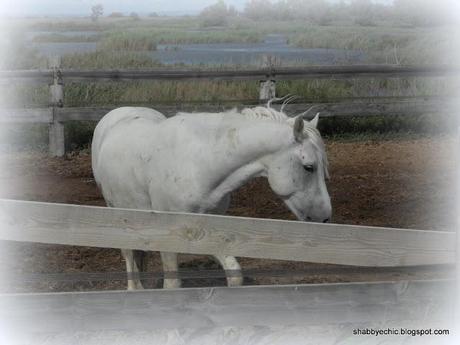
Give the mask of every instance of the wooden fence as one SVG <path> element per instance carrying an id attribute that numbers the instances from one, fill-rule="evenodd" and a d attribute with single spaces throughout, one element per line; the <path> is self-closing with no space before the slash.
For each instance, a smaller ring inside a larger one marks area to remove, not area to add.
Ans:
<path id="1" fill-rule="evenodd" d="M 260 90 L 259 101 L 265 101 L 276 96 L 276 80 L 313 79 L 323 78 L 338 79 L 363 78 L 390 78 L 446 76 L 458 76 L 460 68 L 449 66 L 409 66 L 387 65 L 327 66 L 316 66 L 297 68 L 264 68 L 252 70 L 182 70 L 178 69 L 122 70 L 61 70 L 59 59 L 53 59 L 50 70 L 32 70 L 0 71 L 0 81 L 8 83 L 14 81 L 50 83 L 50 107 L 38 109 L 0 109 L 0 122 L 17 123 L 49 123 L 49 151 L 52 156 L 62 156 L 65 152 L 64 124 L 68 121 L 79 121 L 84 120 L 97 121 L 114 107 L 90 108 L 65 108 L 64 83 L 73 82 L 91 82 L 141 80 L 252 80 L 260 82 Z M 449 99 L 440 97 L 426 98 L 406 98 L 396 99 L 358 99 L 327 103 L 291 104 L 288 110 L 292 112 L 303 111 L 312 106 L 324 116 L 360 116 L 433 113 L 442 109 L 447 112 L 457 106 Z M 232 104 L 190 104 L 160 105 L 154 104 L 154 108 L 168 115 L 174 114 L 178 111 L 221 111 L 234 105 Z"/>
<path id="2" fill-rule="evenodd" d="M 0 200 L 0 240 L 6 240 L 100 247 L 176 252 L 194 254 L 219 254 L 248 257 L 376 267 L 445 264 L 455 264 L 456 242 L 455 232 L 430 231 L 314 223 L 211 215 L 134 210 L 99 207 L 6 200 Z"/>
<path id="3" fill-rule="evenodd" d="M 364 336 L 355 336 L 353 330 L 370 328 L 383 330 L 390 329 L 398 330 L 435 329 L 450 331 L 448 335 L 426 336 L 422 339 L 437 340 L 436 344 L 454 344 L 454 313 L 452 280 L 440 281 L 383 282 L 377 283 L 321 284 L 283 286 L 259 286 L 232 288 L 199 288 L 175 290 L 123 291 L 77 293 L 0 295 L 0 331 L 9 344 L 96 344 L 101 345 L 124 344 L 215 344 L 224 339 L 226 344 L 334 344 L 347 338 L 352 345 Z M 378 341 L 409 340 L 413 335 L 395 335 L 379 336 Z M 375 344 L 376 334 L 367 336 L 368 343 Z"/>
<path id="4" fill-rule="evenodd" d="M 129 336 L 129 340 L 150 336 L 167 344 L 178 331 L 185 343 L 192 343 L 197 334 L 214 339 L 230 336 L 223 330 L 232 327 L 235 336 L 249 336 L 255 339 L 282 339 L 293 332 L 304 334 L 302 340 L 328 334 L 336 341 L 346 336 L 352 338 L 354 329 L 367 327 L 380 328 L 444 328 L 452 333 L 442 339 L 452 339 L 455 322 L 455 280 L 450 280 L 422 281 L 378 282 L 281 286 L 259 286 L 232 288 L 204 288 L 173 290 L 125 291 L 78 293 L 0 295 L 0 333 L 13 344 L 35 343 L 57 344 L 73 342 L 77 339 L 90 339 L 99 344 L 124 343 L 115 337 Z M 453 264 L 456 258 L 456 233 L 450 232 L 384 228 L 194 214 L 120 209 L 9 200 L 0 200 L 0 240 L 101 247 L 167 251 L 196 254 L 224 254 L 237 256 L 378 267 Z"/>
<path id="5" fill-rule="evenodd" d="M 330 327 L 337 325 L 336 332 L 327 343 L 335 343 L 347 337 L 353 343 L 352 328 L 365 327 L 426 328 L 441 327 L 454 331 L 454 314 L 457 280 L 440 281 L 356 283 L 232 288 L 208 288 L 154 291 L 0 295 L 0 340 L 13 344 L 35 343 L 58 344 L 89 340 L 99 344 L 120 343 L 120 331 L 130 344 L 139 331 L 143 337 L 152 332 L 150 339 L 143 339 L 142 343 L 166 343 L 179 333 L 185 343 L 203 343 L 201 338 L 196 342 L 197 329 L 210 339 L 222 339 L 235 336 L 235 343 L 247 336 L 256 344 L 258 340 L 277 339 L 283 343 L 293 342 L 285 335 L 300 334 L 303 340 L 316 340 L 314 336 L 318 330 L 321 337 L 332 332 Z M 458 235 L 454 232 L 430 231 L 312 223 L 206 215 L 120 209 L 7 200 L 0 200 L 0 240 L 101 247 L 167 251 L 194 254 L 221 254 L 248 257 L 374 267 L 405 267 L 454 264 L 458 253 Z M 64 82 L 70 81 L 223 79 L 260 81 L 260 101 L 275 96 L 275 79 L 434 76 L 456 75 L 460 70 L 446 67 L 348 66 L 270 69 L 246 71 L 172 71 L 160 70 L 138 71 L 62 71 L 56 63 L 51 71 L 0 71 L 0 80 L 50 81 L 51 107 L 46 109 L 4 109 L 0 111 L 0 122 L 36 122 L 50 124 L 50 152 L 57 156 L 64 155 L 64 123 L 68 121 L 89 120 L 97 121 L 111 108 L 64 108 Z M 323 116 L 393 114 L 408 111 L 419 113 L 437 111 L 446 102 L 441 99 L 407 99 L 391 102 L 316 104 Z M 165 113 L 191 109 L 181 106 L 154 107 Z M 223 105 L 200 106 L 199 110 L 222 109 Z M 305 109 L 306 105 L 291 105 L 293 110 Z M 437 338 L 450 342 L 451 338 Z"/>

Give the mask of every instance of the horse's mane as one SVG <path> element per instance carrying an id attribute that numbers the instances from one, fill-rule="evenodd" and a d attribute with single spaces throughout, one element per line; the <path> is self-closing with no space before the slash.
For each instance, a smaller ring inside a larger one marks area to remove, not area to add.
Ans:
<path id="1" fill-rule="evenodd" d="M 271 107 L 271 102 L 278 100 L 277 98 L 269 100 L 266 106 L 258 106 L 250 108 L 245 108 L 239 111 L 235 108 L 221 113 L 223 115 L 229 114 L 234 115 L 240 115 L 250 119 L 268 121 L 274 121 L 278 123 L 286 123 L 293 126 L 294 122 L 294 117 L 290 117 L 283 111 L 285 105 L 294 97 L 290 97 L 284 102 L 279 111 Z M 323 167 L 326 178 L 329 178 L 328 163 L 326 152 L 325 145 L 317 128 L 308 121 L 304 121 L 304 128 L 303 133 L 305 138 L 311 142 L 314 147 L 318 157 L 318 161 Z M 177 115 L 191 115 L 191 113 L 183 113 L 181 112 Z"/>
<path id="2" fill-rule="evenodd" d="M 258 106 L 251 108 L 245 108 L 241 111 L 241 115 L 252 119 L 269 120 L 281 123 L 287 123 L 291 125 L 294 125 L 293 117 L 288 116 L 283 110 L 285 106 L 282 106 L 280 111 L 279 111 L 270 107 L 272 100 L 270 100 L 266 106 Z M 304 121 L 304 127 L 303 134 L 312 143 L 318 154 L 318 160 L 323 167 L 326 178 L 329 178 L 328 163 L 325 146 L 324 142 L 317 128 L 308 121 Z"/>

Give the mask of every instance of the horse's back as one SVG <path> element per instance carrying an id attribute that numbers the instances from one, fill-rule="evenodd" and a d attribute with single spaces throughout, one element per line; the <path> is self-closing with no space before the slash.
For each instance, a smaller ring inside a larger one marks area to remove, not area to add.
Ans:
<path id="1" fill-rule="evenodd" d="M 134 208 L 146 208 L 150 203 L 143 190 L 137 191 L 138 195 L 136 197 L 128 195 L 122 189 L 133 189 L 135 195 L 136 176 L 131 176 L 133 171 L 143 171 L 135 165 L 140 163 L 137 160 L 137 155 L 132 155 L 133 147 L 139 140 L 139 132 L 133 129 L 140 126 L 143 132 L 153 129 L 155 125 L 164 121 L 166 117 L 158 111 L 149 108 L 135 107 L 121 107 L 113 110 L 103 117 L 96 127 L 92 142 L 92 168 L 94 177 L 103 194 L 106 201 L 109 206 Z"/>
<path id="2" fill-rule="evenodd" d="M 163 114 L 153 109 L 144 107 L 120 107 L 109 112 L 100 120 L 95 129 L 92 142 L 92 161 L 93 169 L 97 165 L 99 153 L 104 140 L 110 132 L 110 130 L 123 123 L 128 123 L 133 120 L 141 118 L 157 123 L 164 121 L 166 118 Z"/>

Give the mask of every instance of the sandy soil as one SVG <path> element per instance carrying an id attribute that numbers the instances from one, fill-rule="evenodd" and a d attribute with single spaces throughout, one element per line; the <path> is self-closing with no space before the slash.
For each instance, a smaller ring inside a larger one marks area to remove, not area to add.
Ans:
<path id="1" fill-rule="evenodd" d="M 339 223 L 437 230 L 454 230 L 455 218 L 455 174 L 456 140 L 452 137 L 418 138 L 387 141 L 345 142 L 333 141 L 327 143 L 331 175 L 328 185 L 334 212 L 332 222 Z M 4 198 L 92 205 L 105 205 L 92 177 L 90 155 L 84 151 L 59 159 L 36 153 L 4 154 L 0 155 L 0 196 Z M 5 242 L 0 244 L 0 267 L 11 276 L 20 277 L 26 273 L 89 272 L 122 272 L 125 266 L 118 249 L 107 249 Z M 426 267 L 413 270 L 391 269 L 364 269 L 307 263 L 240 258 L 244 270 L 284 271 L 283 276 L 274 277 L 269 274 L 246 278 L 246 284 L 305 283 L 400 279 L 417 279 L 445 277 L 448 271 L 443 269 Z M 268 218 L 295 219 L 284 205 L 271 191 L 266 181 L 261 178 L 253 181 L 233 193 L 229 215 Z M 126 283 L 121 281 L 63 282 L 17 282 L 13 280 L 4 280 L 0 288 L 4 291 L 57 291 L 125 288 Z M 218 269 L 218 265 L 208 257 L 188 255 L 181 255 L 181 268 L 197 270 Z M 184 286 L 223 285 L 224 279 L 195 279 L 185 281 Z M 159 254 L 149 253 L 148 271 L 156 272 L 161 270 Z M 160 281 L 153 279 L 146 282 L 147 287 L 159 286 Z"/>

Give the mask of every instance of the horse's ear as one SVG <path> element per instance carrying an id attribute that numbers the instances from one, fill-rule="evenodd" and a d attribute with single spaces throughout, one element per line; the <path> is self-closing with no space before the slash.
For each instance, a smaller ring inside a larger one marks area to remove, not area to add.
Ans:
<path id="1" fill-rule="evenodd" d="M 297 116 L 295 119 L 294 123 L 293 130 L 294 137 L 297 142 L 302 142 L 304 138 L 303 134 L 304 126 L 304 121 L 302 116 Z"/>
<path id="2" fill-rule="evenodd" d="M 315 128 L 317 128 L 319 116 L 319 112 L 318 112 L 313 119 L 309 122 L 311 126 L 312 125 Z"/>

